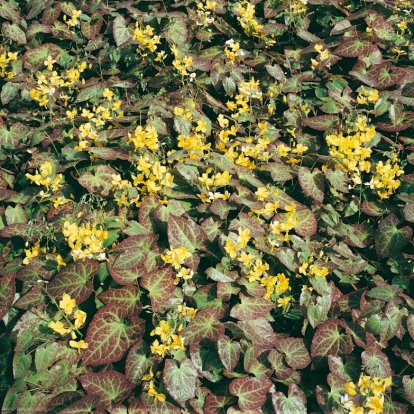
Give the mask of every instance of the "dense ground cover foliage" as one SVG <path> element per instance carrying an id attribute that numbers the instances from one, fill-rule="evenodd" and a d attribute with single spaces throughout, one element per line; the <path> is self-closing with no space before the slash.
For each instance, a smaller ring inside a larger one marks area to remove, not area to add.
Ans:
<path id="1" fill-rule="evenodd" d="M 105 1 L 11 0 L 0 3 L 0 188 L 0 344 L 2 413 L 277 413 L 413 413 L 414 399 L 414 284 L 413 273 L 414 165 L 414 23 L 410 0 L 262 0 Z"/>

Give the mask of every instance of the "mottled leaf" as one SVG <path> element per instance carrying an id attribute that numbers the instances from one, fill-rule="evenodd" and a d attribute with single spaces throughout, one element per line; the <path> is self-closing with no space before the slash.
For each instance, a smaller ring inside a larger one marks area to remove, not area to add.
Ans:
<path id="1" fill-rule="evenodd" d="M 298 369 L 304 369 L 310 364 L 311 360 L 308 351 L 305 346 L 303 338 L 294 338 L 290 337 L 288 338 L 283 338 L 279 339 L 276 346 L 277 350 L 285 354 L 285 358 L 287 363 L 293 368 Z"/>
<path id="2" fill-rule="evenodd" d="M 9 274 L 0 278 L 0 320 L 4 318 L 7 314 L 15 298 L 16 289 L 15 282 L 15 278 L 13 274 Z"/>
<path id="3" fill-rule="evenodd" d="M 255 297 L 247 296 L 241 293 L 240 296 L 241 303 L 234 305 L 231 310 L 230 315 L 232 317 L 241 320 L 248 320 L 257 319 L 264 316 L 274 308 L 274 303 L 266 299 L 259 297 Z"/>
<path id="4" fill-rule="evenodd" d="M 392 370 L 387 355 L 380 350 L 376 344 L 364 350 L 361 355 L 362 364 L 364 364 L 365 371 L 368 375 L 382 377 L 380 378 L 392 377 Z"/>
<path id="5" fill-rule="evenodd" d="M 375 240 L 375 246 L 377 254 L 380 258 L 388 257 L 393 253 L 401 250 L 408 242 L 412 235 L 412 230 L 410 227 L 406 226 L 401 229 L 397 228 L 399 221 L 397 217 L 392 213 L 382 220 L 378 227 Z"/>
<path id="6" fill-rule="evenodd" d="M 274 330 L 267 319 L 263 318 L 259 318 L 255 320 L 239 321 L 237 325 L 242 329 L 247 339 L 257 346 L 266 347 L 274 347 L 277 343 L 280 334 L 276 334 Z"/>
<path id="7" fill-rule="evenodd" d="M 223 335 L 218 338 L 217 345 L 218 352 L 220 359 L 224 366 L 228 371 L 232 371 L 238 363 L 240 356 L 241 347 L 239 342 L 233 341 L 226 335 Z"/>
<path id="8" fill-rule="evenodd" d="M 134 345 L 132 347 L 129 352 L 126 360 L 125 369 L 125 374 L 129 380 L 136 384 L 140 383 L 143 376 L 148 373 L 153 364 L 153 362 L 148 356 L 150 352 L 149 346 L 141 339 Z"/>
<path id="9" fill-rule="evenodd" d="M 109 407 L 111 403 L 122 402 L 127 395 L 131 392 L 134 386 L 126 377 L 125 375 L 113 370 L 101 372 L 93 372 L 82 375 L 78 377 L 84 389 L 89 396 L 98 396 L 100 404 L 101 404 L 105 407 Z"/>
<path id="10" fill-rule="evenodd" d="M 187 251 L 192 253 L 198 249 L 203 249 L 205 242 L 208 238 L 201 226 L 190 220 L 170 214 L 168 218 L 168 240 L 171 248 L 186 247 Z"/>
<path id="11" fill-rule="evenodd" d="M 210 313 L 208 309 L 198 313 L 195 317 L 182 332 L 182 336 L 184 337 L 186 343 L 190 344 L 194 343 L 198 344 L 202 339 L 209 339 L 215 341 L 217 341 L 220 336 L 224 334 L 224 326 L 221 322 L 217 320 L 214 314 Z"/>
<path id="12" fill-rule="evenodd" d="M 113 248 L 113 252 L 120 252 L 120 254 L 114 262 L 112 266 L 115 269 L 124 269 L 133 268 L 142 264 L 146 257 L 146 255 L 151 249 L 153 245 L 156 241 L 158 239 L 158 235 L 154 234 L 147 234 L 134 236 L 129 237 L 118 244 Z"/>
<path id="13" fill-rule="evenodd" d="M 327 131 L 327 130 L 335 128 L 340 122 L 339 117 L 334 115 L 320 115 L 322 116 L 318 116 L 306 118 L 302 119 L 302 123 L 306 126 L 319 131 Z"/>
<path id="14" fill-rule="evenodd" d="M 19 44 L 26 44 L 27 42 L 26 36 L 24 31 L 16 24 L 11 24 L 7 22 L 4 22 L 2 26 L 3 31 L 3 35 Z"/>
<path id="15" fill-rule="evenodd" d="M 173 293 L 175 288 L 172 267 L 167 268 L 161 269 L 145 273 L 142 277 L 140 281 L 140 285 L 144 288 L 148 290 L 148 295 L 151 301 L 152 306 L 155 312 L 162 312 L 166 307 Z"/>
<path id="16" fill-rule="evenodd" d="M 302 390 L 295 384 L 291 384 L 289 387 L 288 398 L 281 392 L 275 392 L 272 396 L 272 402 L 276 413 L 285 414 L 307 414 L 306 402 L 306 398 Z"/>
<path id="17" fill-rule="evenodd" d="M 317 229 L 317 222 L 315 216 L 311 210 L 305 208 L 298 211 L 296 211 L 295 217 L 299 222 L 295 225 L 294 230 L 299 236 L 309 237 L 316 233 Z"/>
<path id="18" fill-rule="evenodd" d="M 139 314 L 141 309 L 140 296 L 139 290 L 135 285 L 130 285 L 125 287 L 119 288 L 110 288 L 98 295 L 98 299 L 107 305 L 114 305 L 119 308 L 122 308 L 127 315 Z"/>
<path id="19" fill-rule="evenodd" d="M 93 290 L 93 285 L 90 279 L 98 273 L 100 267 L 97 262 L 86 258 L 85 260 L 70 264 L 60 270 L 53 278 L 48 286 L 48 292 L 57 300 L 61 300 L 64 293 L 69 295 L 76 300 L 77 304 L 84 302 L 89 297 Z"/>
<path id="20" fill-rule="evenodd" d="M 321 171 L 317 168 L 312 171 L 306 167 L 300 167 L 298 171 L 298 175 L 299 183 L 301 187 L 305 194 L 312 198 L 318 203 L 322 203 L 324 198 L 324 180 L 325 178 Z"/>
<path id="21" fill-rule="evenodd" d="M 91 365 L 100 365 L 107 364 L 118 361 L 123 358 L 125 353 L 138 339 L 144 329 L 143 320 L 136 317 L 125 318 L 125 312 L 115 305 L 106 305 L 98 310 L 94 316 L 88 327 L 85 340 L 88 344 L 88 348 L 82 351 L 83 353 L 82 363 L 84 366 Z"/>
<path id="22" fill-rule="evenodd" d="M 335 49 L 333 53 L 338 56 L 347 57 L 358 57 L 366 55 L 370 51 L 373 46 L 371 42 L 365 40 L 361 40 L 357 38 L 353 38 L 342 43 Z"/>
<path id="23" fill-rule="evenodd" d="M 229 390 L 231 394 L 238 397 L 238 405 L 243 410 L 253 410 L 263 406 L 267 398 L 267 395 L 273 383 L 269 379 L 250 377 L 243 378 L 237 378 L 232 381 L 229 386 Z"/>
<path id="24" fill-rule="evenodd" d="M 118 14 L 116 18 L 114 19 L 113 24 L 113 33 L 116 44 L 119 47 L 124 44 L 133 37 L 129 30 L 127 26 L 127 22 L 121 14 Z"/>
<path id="25" fill-rule="evenodd" d="M 172 398 L 181 405 L 186 401 L 187 401 L 195 396 L 196 386 L 197 385 L 198 373 L 193 363 L 188 359 L 181 360 L 177 366 L 177 362 L 171 359 L 167 359 L 165 362 L 165 366 L 163 372 L 163 378 L 165 386 Z"/>
<path id="26" fill-rule="evenodd" d="M 114 175 L 117 175 L 117 173 L 112 167 L 104 165 L 99 165 L 94 168 L 93 172 L 88 172 L 81 174 L 78 180 L 81 185 L 85 188 L 91 193 L 106 197 L 109 193 L 112 188 L 112 184 L 111 184 Z"/>

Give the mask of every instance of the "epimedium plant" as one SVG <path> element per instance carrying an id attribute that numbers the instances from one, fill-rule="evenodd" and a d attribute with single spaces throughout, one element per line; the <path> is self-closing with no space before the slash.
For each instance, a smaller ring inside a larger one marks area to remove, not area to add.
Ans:
<path id="1" fill-rule="evenodd" d="M 413 175 L 414 54 L 412 5 L 407 1 L 240 0 L 139 2 L 135 1 L 10 1 L 1 4 L 0 97 L 3 107 L 0 113 L 0 249 L 1 379 L 2 413 L 304 413 L 407 413 L 414 405 L 414 302 L 412 236 L 414 218 Z"/>

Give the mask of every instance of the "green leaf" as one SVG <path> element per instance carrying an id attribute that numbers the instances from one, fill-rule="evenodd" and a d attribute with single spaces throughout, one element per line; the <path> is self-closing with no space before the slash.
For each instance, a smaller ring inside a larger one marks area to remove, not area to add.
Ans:
<path id="1" fill-rule="evenodd" d="M 4 318 L 8 313 L 12 304 L 13 304 L 15 297 L 16 289 L 15 282 L 15 278 L 14 274 L 7 274 L 0 278 L 0 320 Z"/>
<path id="2" fill-rule="evenodd" d="M 403 211 L 405 219 L 410 222 L 414 222 L 414 203 L 409 203 L 404 207 Z"/>
<path id="3" fill-rule="evenodd" d="M 344 193 L 349 193 L 349 189 L 348 187 L 349 179 L 347 175 L 346 175 L 344 171 L 338 168 L 333 169 L 335 170 L 327 169 L 324 173 L 330 184 L 331 184 L 333 188 Z"/>
<path id="4" fill-rule="evenodd" d="M 150 349 L 146 343 L 141 339 L 130 349 L 127 357 L 125 367 L 125 374 L 129 380 L 136 384 L 140 383 L 143 376 L 148 373 L 154 362 L 147 356 L 150 354 Z"/>
<path id="5" fill-rule="evenodd" d="M 217 341 L 220 336 L 224 334 L 224 325 L 207 309 L 202 311 L 197 313 L 197 314 L 183 331 L 182 335 L 185 339 L 185 343 L 192 344 L 194 343 L 197 344 L 203 339 L 209 339 L 213 341 Z"/>
<path id="6" fill-rule="evenodd" d="M 397 298 L 398 294 L 398 293 L 402 292 L 402 289 L 397 286 L 387 285 L 383 285 L 385 286 L 380 286 L 373 288 L 367 292 L 367 296 L 374 299 L 380 299 L 387 302 Z"/>
<path id="7" fill-rule="evenodd" d="M 6 125 L 0 125 L 0 134 L 1 138 L 0 143 L 0 148 L 4 148 L 8 150 L 14 150 L 22 147 L 23 145 L 22 141 L 27 137 L 29 130 L 28 126 L 21 124 L 23 123 L 15 122 L 8 130 Z"/>
<path id="8" fill-rule="evenodd" d="M 379 225 L 376 233 L 375 246 L 377 254 L 380 258 L 389 257 L 391 254 L 401 250 L 409 241 L 412 235 L 412 230 L 410 227 L 406 226 L 401 229 L 396 228 L 399 223 L 399 221 L 397 217 L 391 212 Z"/>
<path id="9" fill-rule="evenodd" d="M 213 280 L 217 282 L 227 283 L 234 282 L 238 277 L 239 276 L 237 272 L 232 272 L 223 266 L 219 264 L 215 268 L 211 267 L 206 270 L 205 272 L 208 277 Z"/>
<path id="10" fill-rule="evenodd" d="M 107 408 L 113 403 L 122 402 L 125 397 L 132 391 L 135 385 L 128 380 L 125 375 L 113 370 L 101 372 L 93 372 L 82 375 L 78 377 L 84 389 L 89 396 L 98 396 L 100 404 Z"/>
<path id="11" fill-rule="evenodd" d="M 179 48 L 183 47 L 187 44 L 188 33 L 185 19 L 176 16 L 172 17 L 172 22 L 168 25 L 164 35 L 167 40 L 174 44 Z M 181 54 L 183 55 L 179 57 L 184 57 L 185 54 Z"/>
<path id="12" fill-rule="evenodd" d="M 119 288 L 110 288 L 98 295 L 98 299 L 102 301 L 105 305 L 114 305 L 119 308 L 122 308 L 127 315 L 138 315 L 141 310 L 140 295 L 139 291 L 137 287 L 133 285 L 130 285 L 125 287 Z"/>
<path id="13" fill-rule="evenodd" d="M 31 354 L 27 354 L 23 352 L 18 351 L 14 353 L 13 362 L 13 375 L 14 379 L 18 379 L 24 377 L 28 372 L 32 362 L 32 356 Z"/>
<path id="14" fill-rule="evenodd" d="M 242 320 L 251 320 L 263 317 L 268 313 L 274 308 L 274 303 L 266 299 L 260 297 L 256 297 L 246 296 L 240 293 L 240 297 L 241 303 L 233 306 L 230 312 L 230 316 L 237 319 Z"/>
<path id="15" fill-rule="evenodd" d="M 3 105 L 7 105 L 17 94 L 22 84 L 23 83 L 16 83 L 8 82 L 3 85 L 1 92 L 0 98 Z"/>
<path id="16" fill-rule="evenodd" d="M 190 220 L 170 214 L 168 218 L 168 240 L 171 248 L 174 249 L 184 247 L 191 253 L 198 249 L 203 250 L 204 244 L 208 238 L 201 226 Z"/>
<path id="17" fill-rule="evenodd" d="M 6 20 L 10 20 L 15 22 L 19 22 L 20 18 L 20 9 L 16 7 L 16 5 L 11 2 L 7 1 L 8 2 L 1 2 L 0 7 L 0 16 Z"/>
<path id="18" fill-rule="evenodd" d="M 324 175 L 320 170 L 316 168 L 312 171 L 306 167 L 300 167 L 298 171 L 298 175 L 299 183 L 301 187 L 305 194 L 312 198 L 318 203 L 323 203 L 324 195 Z"/>
<path id="19" fill-rule="evenodd" d="M 113 33 L 116 45 L 119 47 L 127 42 L 132 38 L 132 34 L 127 26 L 127 22 L 121 14 L 118 14 L 116 18 L 114 19 L 113 24 Z"/>
<path id="20" fill-rule="evenodd" d="M 236 341 L 232 341 L 227 335 L 221 335 L 217 342 L 217 348 L 220 359 L 226 369 L 231 372 L 235 368 L 239 361 L 241 348 L 240 343 Z"/>
<path id="21" fill-rule="evenodd" d="M 93 395 L 88 395 L 81 398 L 66 408 L 62 410 L 59 414 L 82 414 L 92 412 L 96 408 L 100 401 L 100 397 Z"/>
<path id="22" fill-rule="evenodd" d="M 26 36 L 23 30 L 19 28 L 20 27 L 16 24 L 10 24 L 8 22 L 4 23 L 3 23 L 2 27 L 3 31 L 3 35 L 7 38 L 14 41 L 18 44 L 26 44 L 27 42 Z"/>
<path id="23" fill-rule="evenodd" d="M 172 398 L 181 405 L 185 402 L 194 397 L 197 385 L 198 373 L 193 363 L 188 359 L 181 360 L 179 364 L 175 361 L 171 359 L 167 359 L 165 362 L 165 366 L 163 372 L 163 378 L 165 386 Z"/>
<path id="24" fill-rule="evenodd" d="M 361 355 L 362 363 L 364 367 L 366 373 L 371 376 L 375 376 L 383 378 L 390 377 L 392 376 L 392 370 L 387 355 L 379 349 L 378 345 L 374 344 L 368 348 L 363 351 Z"/>
<path id="25" fill-rule="evenodd" d="M 93 290 L 93 285 L 90 279 L 97 274 L 100 268 L 98 263 L 89 259 L 85 259 L 84 261 L 73 263 L 68 265 L 60 270 L 54 277 L 48 286 L 48 291 L 57 301 L 61 300 L 64 293 L 69 295 L 76 300 L 77 304 L 84 302 L 91 294 Z"/>
<path id="26" fill-rule="evenodd" d="M 298 369 L 304 369 L 310 364 L 311 360 L 308 351 L 305 346 L 303 338 L 283 338 L 279 339 L 275 349 L 285 354 L 285 358 L 287 363 L 293 368 Z"/>
<path id="27" fill-rule="evenodd" d="M 51 43 L 46 43 L 31 49 L 27 50 L 23 57 L 24 63 L 25 68 L 37 71 L 39 67 L 43 67 L 45 61 L 49 55 L 54 59 L 58 61 L 60 56 L 64 54 L 63 49 L 56 45 Z"/>
<path id="28" fill-rule="evenodd" d="M 24 208 L 19 204 L 18 203 L 15 207 L 9 206 L 8 205 L 5 211 L 5 215 L 6 221 L 8 225 L 19 223 L 27 223 L 27 218 L 28 220 L 27 214 Z"/>
<path id="29" fill-rule="evenodd" d="M 151 301 L 151 304 L 155 312 L 161 312 L 165 310 L 173 293 L 175 288 L 173 275 L 172 268 L 168 267 L 163 269 L 147 272 L 143 275 L 140 281 L 140 285 L 144 288 L 148 290 L 148 295 Z"/>
<path id="30" fill-rule="evenodd" d="M 340 121 L 338 116 L 332 115 L 320 115 L 322 116 L 318 116 L 307 118 L 302 119 L 302 123 L 306 126 L 319 131 L 326 131 L 335 127 L 339 124 Z"/>
<path id="31" fill-rule="evenodd" d="M 414 339 L 414 314 L 409 314 L 407 318 L 407 329 L 412 339 Z"/>
<path id="32" fill-rule="evenodd" d="M 35 364 L 37 372 L 39 372 L 47 369 L 54 363 L 57 358 L 58 348 L 58 344 L 55 342 L 51 342 L 53 343 L 45 344 L 36 348 L 35 357 Z"/>
<path id="33" fill-rule="evenodd" d="M 405 397 L 410 403 L 414 405 L 414 378 L 410 378 L 410 376 L 408 375 L 404 375 L 402 379 L 403 387 L 404 389 Z"/>
<path id="34" fill-rule="evenodd" d="M 104 165 L 98 165 L 94 167 L 94 174 L 88 172 L 81 174 L 78 180 L 79 184 L 86 188 L 89 192 L 93 194 L 97 194 L 103 196 L 108 196 L 112 188 L 113 175 L 117 175 L 117 173 L 112 167 Z"/>
<path id="35" fill-rule="evenodd" d="M 309 237 L 316 233 L 317 229 L 317 221 L 313 212 L 307 208 L 296 211 L 295 217 L 299 222 L 295 225 L 294 229 L 297 234 L 305 237 Z"/>
<path id="36" fill-rule="evenodd" d="M 92 365 L 92 366 L 108 364 L 121 360 L 127 350 L 138 340 L 144 329 L 144 321 L 138 317 L 132 316 L 126 319 L 124 310 L 113 304 L 100 308 L 94 316 L 88 327 L 85 340 L 88 344 L 88 348 L 83 351 L 82 365 L 85 366 Z"/>
<path id="37" fill-rule="evenodd" d="M 266 233 L 262 226 L 253 218 L 244 212 L 240 212 L 236 220 L 232 220 L 228 228 L 230 230 L 237 231 L 239 227 L 243 230 L 249 229 L 250 233 L 250 237 L 253 238 L 257 237 L 264 236 Z"/>
<path id="38" fill-rule="evenodd" d="M 370 42 L 365 40 L 361 40 L 357 38 L 345 41 L 336 48 L 333 53 L 338 56 L 345 57 L 357 57 L 366 55 L 373 48 L 373 44 Z"/>
<path id="39" fill-rule="evenodd" d="M 229 393 L 239 398 L 238 399 L 238 405 L 242 411 L 255 410 L 263 406 L 267 398 L 267 394 L 272 386 L 274 384 L 269 379 L 263 378 L 247 377 L 245 378 L 235 378 L 229 385 Z"/>
<path id="40" fill-rule="evenodd" d="M 121 242 L 113 248 L 113 252 L 121 252 L 112 265 L 114 269 L 123 269 L 132 268 L 141 265 L 144 261 L 148 252 L 150 251 L 153 245 L 156 241 L 158 239 L 158 235 L 154 234 L 147 234 L 134 236 L 129 237 Z"/>
<path id="41" fill-rule="evenodd" d="M 293 170 L 291 166 L 280 162 L 274 162 L 272 163 L 270 162 L 262 167 L 264 171 L 270 172 L 271 177 L 273 181 L 284 182 L 292 179 L 297 176 L 297 172 Z"/>
<path id="42" fill-rule="evenodd" d="M 306 402 L 306 398 L 304 394 L 300 388 L 295 384 L 289 385 L 288 397 L 286 397 L 284 393 L 280 392 L 275 392 L 272 396 L 272 402 L 276 413 L 285 414 L 307 414 Z"/>
<path id="43" fill-rule="evenodd" d="M 351 336 L 341 332 L 344 323 L 337 319 L 332 319 L 321 324 L 317 329 L 312 339 L 311 348 L 311 354 L 314 364 L 318 364 L 321 360 L 329 355 L 346 355 L 351 353 L 354 347 Z"/>

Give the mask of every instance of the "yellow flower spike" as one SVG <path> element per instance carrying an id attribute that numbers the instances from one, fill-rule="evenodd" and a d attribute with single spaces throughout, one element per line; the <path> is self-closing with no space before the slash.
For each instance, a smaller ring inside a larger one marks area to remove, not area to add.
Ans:
<path id="1" fill-rule="evenodd" d="M 79 354 L 81 349 L 87 349 L 88 347 L 88 343 L 87 343 L 83 340 L 77 341 L 71 340 L 70 342 L 69 340 L 69 345 L 73 348 L 77 349 Z"/>
<path id="2" fill-rule="evenodd" d="M 61 301 L 59 301 L 59 307 L 64 311 L 66 315 L 71 315 L 71 314 L 73 310 L 76 306 L 76 300 L 71 298 L 69 294 L 64 293 Z"/>

